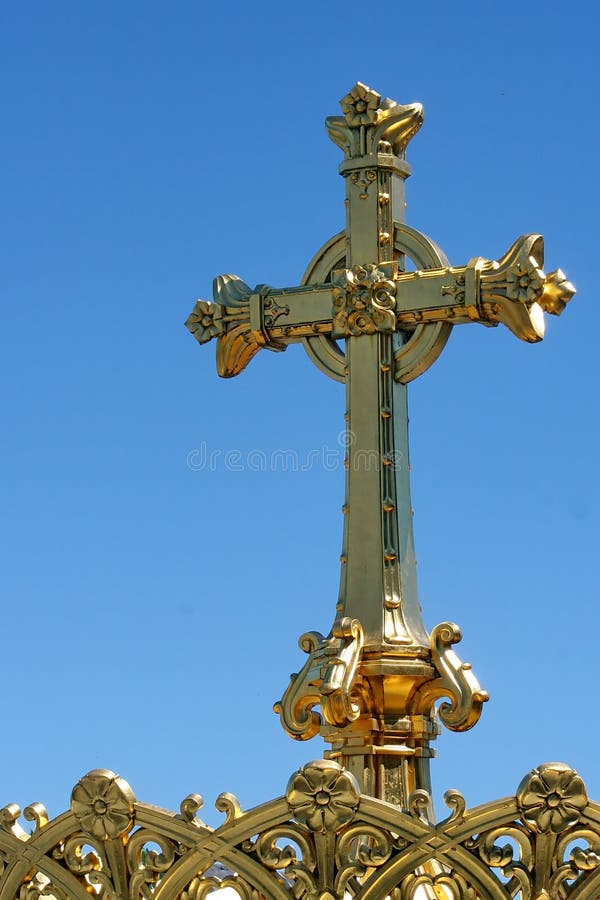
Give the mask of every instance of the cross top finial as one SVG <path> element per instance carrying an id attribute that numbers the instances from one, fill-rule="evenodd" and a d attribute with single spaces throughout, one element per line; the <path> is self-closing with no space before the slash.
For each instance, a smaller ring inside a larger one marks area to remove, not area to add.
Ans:
<path id="1" fill-rule="evenodd" d="M 327 118 L 326 125 L 330 138 L 344 150 L 346 156 L 354 157 L 382 153 L 393 154 L 402 158 L 407 145 L 420 128 L 424 117 L 423 106 L 419 103 L 401 105 L 388 98 L 382 99 L 380 94 L 358 81 L 351 90 L 339 101 L 344 116 L 332 116 Z"/>

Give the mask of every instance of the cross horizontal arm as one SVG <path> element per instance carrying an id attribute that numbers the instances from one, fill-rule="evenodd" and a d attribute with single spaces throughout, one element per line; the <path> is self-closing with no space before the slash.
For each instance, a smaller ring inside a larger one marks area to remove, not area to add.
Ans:
<path id="1" fill-rule="evenodd" d="M 560 269 L 547 275 L 543 271 L 543 238 L 538 235 L 527 235 L 518 239 L 498 262 L 475 257 L 466 267 L 450 267 L 400 275 L 396 282 L 396 317 L 400 328 L 420 323 L 446 321 L 456 324 L 477 320 L 486 325 L 504 324 L 520 339 L 535 343 L 544 337 L 544 311 L 558 316 L 576 291 Z"/>
<path id="2" fill-rule="evenodd" d="M 199 300 L 185 324 L 201 344 L 217 338 L 217 365 L 219 376 L 230 377 L 239 374 L 260 349 L 284 350 L 288 344 L 316 334 L 344 338 L 379 332 L 410 331 L 422 323 L 446 322 L 459 324 L 476 321 L 489 326 L 503 323 L 521 340 L 536 342 L 544 337 L 544 312 L 559 315 L 575 291 L 560 269 L 546 276 L 543 270 L 543 238 L 538 235 L 528 235 L 518 239 L 501 259 L 493 261 L 478 257 L 462 267 L 443 267 L 414 272 L 398 272 L 398 262 L 384 262 L 333 271 L 333 283 L 277 289 L 260 284 L 253 290 L 235 275 L 224 275 L 214 280 L 214 303 Z"/>
<path id="3" fill-rule="evenodd" d="M 302 286 L 294 288 L 275 289 L 261 284 L 253 290 L 235 275 L 223 275 L 215 279 L 213 289 L 215 303 L 198 300 L 185 325 L 201 344 L 217 337 L 217 370 L 222 377 L 231 377 L 240 373 L 260 349 L 285 350 L 287 345 L 307 336 L 331 333 L 332 305 L 332 285 Z"/>

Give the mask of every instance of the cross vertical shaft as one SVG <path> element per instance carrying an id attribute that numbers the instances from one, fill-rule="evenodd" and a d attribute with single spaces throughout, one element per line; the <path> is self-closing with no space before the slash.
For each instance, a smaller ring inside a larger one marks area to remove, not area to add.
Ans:
<path id="1" fill-rule="evenodd" d="M 346 381 L 347 461 L 344 543 L 339 609 L 339 614 L 359 618 L 364 632 L 364 651 L 368 652 L 392 645 L 410 647 L 413 654 L 429 653 L 429 641 L 421 619 L 417 593 L 409 474 L 407 388 L 394 380 L 394 354 L 403 339 L 402 333 L 376 333 L 346 336 L 347 376 Z M 346 182 L 348 269 L 363 267 L 367 261 L 376 265 L 393 262 L 392 234 L 394 220 L 404 222 L 404 179 L 411 173 L 408 165 L 393 155 L 379 152 L 374 158 L 359 157 L 354 167 L 349 159 L 341 168 Z"/>
<path id="2" fill-rule="evenodd" d="M 348 619 L 360 621 L 363 641 L 359 677 L 371 698 L 354 725 L 341 730 L 326 730 L 324 736 L 334 744 L 330 753 L 354 773 L 363 789 L 376 796 L 406 806 L 409 794 L 417 788 L 430 789 L 428 739 L 415 742 L 415 731 L 407 717 L 406 692 L 434 674 L 430 661 L 430 641 L 422 620 L 417 591 L 409 468 L 407 386 L 394 380 L 394 355 L 406 338 L 401 332 L 373 330 L 369 319 L 361 320 L 360 307 L 349 328 L 346 322 L 346 403 L 347 439 L 345 515 L 340 587 L 336 624 Z M 346 268 L 361 278 L 367 265 L 372 270 L 403 268 L 405 259 L 394 248 L 394 222 L 405 222 L 405 180 L 410 174 L 410 167 L 393 149 L 385 134 L 368 148 L 361 134 L 340 168 L 346 187 Z M 406 142 L 422 122 L 422 108 L 418 105 L 396 108 L 387 125 L 401 121 Z M 358 127 L 365 132 L 375 117 L 368 111 L 369 95 L 363 96 L 356 90 L 344 100 L 351 121 L 362 116 L 366 121 Z M 432 722 L 425 729 L 427 738 L 436 735 Z"/>

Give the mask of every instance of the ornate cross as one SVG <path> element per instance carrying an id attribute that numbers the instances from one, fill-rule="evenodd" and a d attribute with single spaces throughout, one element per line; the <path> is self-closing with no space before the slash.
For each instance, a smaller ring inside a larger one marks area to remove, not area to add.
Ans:
<path id="1" fill-rule="evenodd" d="M 561 271 L 543 274 L 543 238 L 537 234 L 520 237 L 497 262 L 478 257 L 454 268 L 433 241 L 405 224 L 405 181 L 411 170 L 405 159 L 405 147 L 423 124 L 421 104 L 399 105 L 358 82 L 341 102 L 343 115 L 326 119 L 329 136 L 345 153 L 340 169 L 346 185 L 346 228 L 317 251 L 299 286 L 281 289 L 260 285 L 252 289 L 235 275 L 223 275 L 214 280 L 214 303 L 199 301 L 185 324 L 201 344 L 217 338 L 217 372 L 226 378 L 239 374 L 260 349 L 285 350 L 288 344 L 302 342 L 311 359 L 329 376 L 346 384 L 347 457 L 340 590 L 333 627 L 327 636 L 311 631 L 299 639 L 308 659 L 275 707 L 288 734 L 302 741 L 320 732 L 331 747 L 326 756 L 339 760 L 357 776 L 363 792 L 406 806 L 411 792 L 429 788 L 430 741 L 438 735 L 437 717 L 451 730 L 462 731 L 475 725 L 487 695 L 451 648 L 462 638 L 458 627 L 447 622 L 426 633 L 417 594 L 409 476 L 406 384 L 427 370 L 441 352 L 454 325 L 477 322 L 490 326 L 503 323 L 520 339 L 534 343 L 544 336 L 544 313 L 559 315 L 575 291 Z M 412 260 L 417 271 L 405 271 L 406 258 Z"/>

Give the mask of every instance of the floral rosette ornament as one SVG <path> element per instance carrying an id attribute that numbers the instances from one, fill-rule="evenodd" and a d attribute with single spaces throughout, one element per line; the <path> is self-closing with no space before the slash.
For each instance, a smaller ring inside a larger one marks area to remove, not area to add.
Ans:
<path id="1" fill-rule="evenodd" d="M 393 281 L 387 278 L 386 274 L 379 268 L 372 264 L 364 266 L 359 266 L 347 271 L 346 275 L 349 292 L 354 295 L 356 305 L 365 308 L 372 304 L 383 309 L 392 309 L 395 305 L 395 285 Z"/>
<path id="2" fill-rule="evenodd" d="M 360 799 L 360 792 L 356 779 L 336 762 L 327 760 L 317 760 L 306 765 L 292 776 L 287 787 L 286 798 L 292 814 L 297 821 L 308 826 L 313 832 L 337 831 L 354 819 Z"/>
<path id="3" fill-rule="evenodd" d="M 396 318 L 394 310 L 396 305 L 395 284 L 385 271 L 373 264 L 357 266 L 345 271 L 339 283 L 333 289 L 333 337 L 367 334 L 373 334 L 377 331 L 394 332 L 396 325 Z"/>
<path id="4" fill-rule="evenodd" d="M 525 265 L 510 270 L 507 274 L 507 295 L 509 299 L 525 303 L 529 303 L 536 302 L 540 297 L 543 291 L 544 283 L 544 274 L 542 270 L 535 265 L 535 261 L 530 258 Z"/>
<path id="5" fill-rule="evenodd" d="M 344 98 L 340 102 L 343 113 L 344 112 L 347 124 L 351 127 L 355 127 L 375 124 L 377 120 L 377 116 L 382 96 L 363 84 L 358 82 Z"/>
<path id="6" fill-rule="evenodd" d="M 562 763 L 547 763 L 534 770 L 523 779 L 517 791 L 517 800 L 522 821 L 534 830 L 542 834 L 559 834 L 577 823 L 588 803 L 587 792 L 582 778 L 570 767 Z"/>
<path id="7" fill-rule="evenodd" d="M 132 790 L 125 780 L 109 770 L 98 769 L 92 771 L 82 778 L 73 789 L 71 797 L 71 809 L 83 831 L 102 841 L 118 838 L 128 831 L 132 826 L 135 797 Z"/>
<path id="8" fill-rule="evenodd" d="M 187 326 L 201 344 L 205 343 L 218 336 L 223 333 L 223 308 L 221 304 L 198 300 L 186 323 Z"/>

